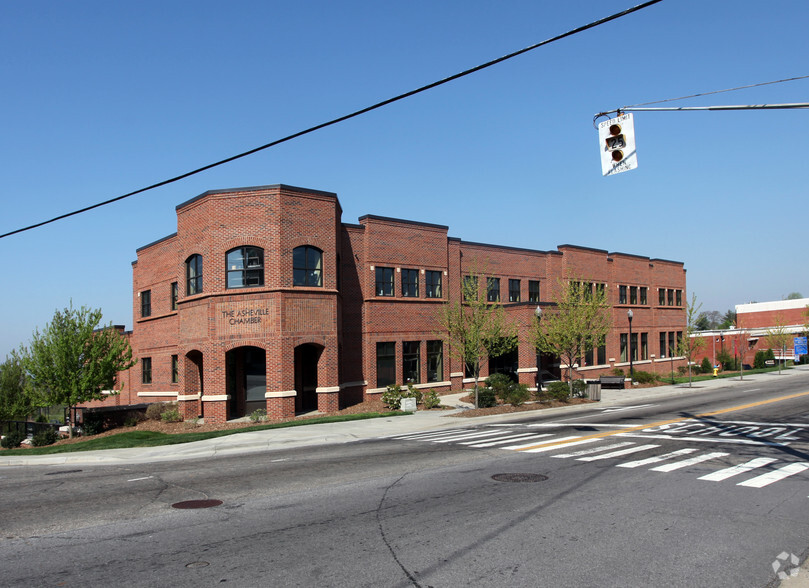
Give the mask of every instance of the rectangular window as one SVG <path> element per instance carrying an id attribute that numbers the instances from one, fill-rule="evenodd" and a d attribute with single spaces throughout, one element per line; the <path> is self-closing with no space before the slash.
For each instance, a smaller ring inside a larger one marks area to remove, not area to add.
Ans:
<path id="1" fill-rule="evenodd" d="M 418 278 L 418 270 L 412 269 L 401 269 L 401 279 L 402 297 L 419 297 Z"/>
<path id="2" fill-rule="evenodd" d="M 478 281 L 476 276 L 466 275 L 468 276 L 464 276 L 463 293 L 464 300 L 477 300 L 479 295 Z"/>
<path id="3" fill-rule="evenodd" d="M 376 267 L 375 274 L 375 290 L 377 296 L 394 296 L 394 283 L 393 268 L 385 267 Z"/>
<path id="4" fill-rule="evenodd" d="M 674 357 L 676 352 L 675 339 L 675 332 L 668 332 L 668 349 L 669 357 Z"/>
<path id="5" fill-rule="evenodd" d="M 382 388 L 395 383 L 396 377 L 396 371 L 395 342 L 378 342 L 376 351 L 377 355 L 376 359 L 377 367 L 377 387 Z"/>
<path id="6" fill-rule="evenodd" d="M 509 302 L 520 302 L 520 280 L 516 279 L 509 279 Z"/>
<path id="7" fill-rule="evenodd" d="M 606 352 L 606 344 L 604 343 L 598 347 L 597 354 L 597 365 L 604 365 L 607 363 Z"/>
<path id="8" fill-rule="evenodd" d="M 619 288 L 619 304 L 626 304 L 627 302 L 627 287 L 624 285 L 620 285 Z"/>
<path id="9" fill-rule="evenodd" d="M 662 358 L 666 356 L 666 332 L 661 332 L 659 335 L 659 347 L 660 351 L 659 353 L 659 357 Z"/>
<path id="10" fill-rule="evenodd" d="M 427 382 L 438 382 L 443 381 L 443 341 L 439 340 L 427 341 Z"/>
<path id="11" fill-rule="evenodd" d="M 604 295 L 606 287 L 606 284 L 602 283 L 596 283 L 595 285 L 595 289 L 596 293 L 600 295 Z"/>
<path id="12" fill-rule="evenodd" d="M 637 289 L 638 290 L 636 286 L 631 286 L 629 289 L 630 296 L 629 301 L 630 304 L 635 305 L 638 303 L 637 293 Z"/>
<path id="13" fill-rule="evenodd" d="M 175 384 L 179 382 L 179 359 L 178 355 L 172 355 L 171 357 L 172 371 L 171 382 Z"/>
<path id="14" fill-rule="evenodd" d="M 681 343 L 681 340 L 683 336 L 683 332 L 682 331 L 678 331 L 676 335 L 675 345 L 680 347 Z M 675 354 L 676 352 L 676 346 L 675 348 Z"/>
<path id="15" fill-rule="evenodd" d="M 178 301 L 179 291 L 177 282 L 171 282 L 171 310 L 178 310 Z"/>
<path id="16" fill-rule="evenodd" d="M 149 317 L 151 314 L 151 293 L 150 289 L 145 291 L 141 292 L 141 317 Z"/>
<path id="17" fill-rule="evenodd" d="M 500 278 L 487 278 L 487 302 L 500 302 Z"/>
<path id="18" fill-rule="evenodd" d="M 442 298 L 442 271 L 434 271 L 428 270 L 426 273 L 426 298 Z"/>
<path id="19" fill-rule="evenodd" d="M 142 384 L 152 384 L 152 365 L 150 357 L 141 358 Z"/>
<path id="20" fill-rule="evenodd" d="M 648 349 L 648 333 L 641 333 L 640 356 L 640 360 L 646 360 L 649 358 Z"/>
<path id="21" fill-rule="evenodd" d="M 628 334 L 622 333 L 620 336 L 620 362 L 626 362 L 628 357 L 627 350 L 628 338 Z"/>
<path id="22" fill-rule="evenodd" d="M 674 290 L 672 289 L 668 289 L 667 292 L 667 296 L 668 306 L 674 306 Z"/>
<path id="23" fill-rule="evenodd" d="M 665 289 L 660 288 L 659 290 L 658 288 L 659 298 L 658 302 L 659 306 L 664 306 L 665 304 Z"/>
<path id="24" fill-rule="evenodd" d="M 529 302 L 536 303 L 540 303 L 540 282 L 536 280 L 529 280 L 528 285 L 528 296 Z"/>
<path id="25" fill-rule="evenodd" d="M 403 342 L 402 362 L 403 364 L 403 381 L 406 385 L 410 383 L 415 384 L 420 383 L 420 342 L 416 341 L 412 342 Z"/>
<path id="26" fill-rule="evenodd" d="M 584 359 L 584 364 L 585 366 L 589 366 L 594 365 L 594 352 L 592 348 L 590 348 L 585 350 Z"/>
<path id="27" fill-rule="evenodd" d="M 638 360 L 638 333 L 632 333 L 630 340 L 630 354 L 633 362 Z"/>
<path id="28" fill-rule="evenodd" d="M 675 303 L 676 306 L 682 306 L 682 290 L 676 290 L 675 293 L 676 298 Z"/>
<path id="29" fill-rule="evenodd" d="M 647 299 L 647 287 L 641 287 L 639 288 L 640 294 L 640 305 L 646 305 L 648 304 Z"/>

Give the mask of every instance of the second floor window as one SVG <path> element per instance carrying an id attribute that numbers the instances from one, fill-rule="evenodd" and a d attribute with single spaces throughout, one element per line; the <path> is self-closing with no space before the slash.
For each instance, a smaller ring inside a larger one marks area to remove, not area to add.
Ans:
<path id="1" fill-rule="evenodd" d="M 202 293 L 203 289 L 202 275 L 203 267 L 201 255 L 196 254 L 189 257 L 186 262 L 186 276 L 187 288 L 186 293 L 188 296 Z"/>
<path id="2" fill-rule="evenodd" d="M 626 304 L 627 302 L 627 287 L 624 285 L 620 285 L 619 288 L 619 304 Z"/>
<path id="3" fill-rule="evenodd" d="M 177 282 L 171 282 L 171 310 L 178 310 L 178 304 L 179 290 Z"/>
<path id="4" fill-rule="evenodd" d="M 425 275 L 426 279 L 426 298 L 442 298 L 442 271 L 435 271 L 427 270 Z"/>
<path id="5" fill-rule="evenodd" d="M 509 302 L 520 302 L 520 280 L 516 279 L 509 279 Z"/>
<path id="6" fill-rule="evenodd" d="M 150 289 L 145 291 L 141 292 L 141 317 L 149 317 L 151 314 L 151 293 Z"/>
<path id="7" fill-rule="evenodd" d="M 394 285 L 393 268 L 383 267 L 376 267 L 375 272 L 375 291 L 377 296 L 394 296 Z"/>
<path id="8" fill-rule="evenodd" d="M 538 280 L 529 280 L 528 285 L 528 296 L 529 302 L 538 303 L 540 300 L 540 284 Z"/>
<path id="9" fill-rule="evenodd" d="M 640 298 L 640 304 L 643 305 L 647 305 L 647 287 L 641 287 L 639 288 Z"/>
<path id="10" fill-rule="evenodd" d="M 487 278 L 487 302 L 500 302 L 500 278 Z"/>
<path id="11" fill-rule="evenodd" d="M 151 357 L 142 357 L 141 360 L 142 382 L 144 384 L 152 384 L 152 362 Z"/>
<path id="12" fill-rule="evenodd" d="M 245 246 L 230 250 L 226 255 L 227 281 L 227 289 L 262 286 L 264 285 L 264 276 L 263 249 L 257 247 Z"/>
<path id="13" fill-rule="evenodd" d="M 401 269 L 401 279 L 402 297 L 419 297 L 418 278 L 418 270 L 412 269 Z"/>
<path id="14" fill-rule="evenodd" d="M 300 246 L 293 249 L 293 285 L 299 286 L 322 287 L 322 251 L 312 246 Z"/>

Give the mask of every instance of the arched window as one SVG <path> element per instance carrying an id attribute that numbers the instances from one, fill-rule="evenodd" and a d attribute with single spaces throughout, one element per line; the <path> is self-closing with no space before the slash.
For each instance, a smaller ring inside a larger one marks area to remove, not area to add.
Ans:
<path id="1" fill-rule="evenodd" d="M 186 280 L 187 286 L 186 291 L 187 295 L 192 295 L 202 293 L 203 289 L 202 274 L 202 255 L 196 254 L 189 257 L 186 261 Z"/>
<path id="2" fill-rule="evenodd" d="M 322 251 L 312 246 L 301 246 L 293 249 L 293 285 L 299 286 L 322 287 Z"/>
<path id="3" fill-rule="evenodd" d="M 251 246 L 243 246 L 229 251 L 226 255 L 227 289 L 235 288 L 264 286 L 264 278 L 263 249 Z"/>

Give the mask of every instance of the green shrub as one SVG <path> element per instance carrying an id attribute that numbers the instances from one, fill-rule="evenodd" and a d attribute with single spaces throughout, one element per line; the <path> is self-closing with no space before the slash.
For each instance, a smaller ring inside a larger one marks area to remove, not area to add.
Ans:
<path id="1" fill-rule="evenodd" d="M 168 410 L 172 408 L 170 403 L 157 402 L 151 404 L 146 408 L 145 415 L 147 419 L 152 420 L 161 420 L 162 414 Z"/>
<path id="2" fill-rule="evenodd" d="M 493 389 L 486 387 L 479 387 L 478 390 L 478 408 L 487 408 L 497 406 L 497 398 L 495 393 Z M 474 391 L 472 395 L 474 396 Z"/>
<path id="3" fill-rule="evenodd" d="M 424 395 L 423 400 L 423 404 L 425 409 L 430 409 L 437 408 L 441 403 L 438 393 L 434 390 L 430 390 Z"/>
<path id="4" fill-rule="evenodd" d="M 625 376 L 625 371 L 621 368 L 613 368 L 611 372 L 613 376 Z"/>
<path id="5" fill-rule="evenodd" d="M 163 422 L 172 423 L 181 422 L 182 418 L 178 409 L 176 408 L 170 408 L 162 413 L 160 418 Z"/>
<path id="6" fill-rule="evenodd" d="M 421 391 L 415 388 L 413 384 L 407 384 L 407 391 L 402 393 L 403 398 L 407 397 L 411 398 L 415 398 L 417 404 L 421 404 L 423 401 L 423 395 Z"/>
<path id="7" fill-rule="evenodd" d="M 4 436 L 0 442 L 0 446 L 9 449 L 19 447 L 22 442 L 26 437 L 20 434 L 15 431 Z"/>
<path id="8" fill-rule="evenodd" d="M 43 414 L 41 413 L 39 414 L 38 414 L 35 420 L 35 422 L 40 423 L 47 423 L 48 421 L 47 417 Z"/>
<path id="9" fill-rule="evenodd" d="M 84 435 L 96 435 L 103 432 L 105 428 L 105 419 L 101 413 L 85 411 L 83 415 L 81 427 L 82 433 Z"/>
<path id="10" fill-rule="evenodd" d="M 386 406 L 392 410 L 398 410 L 401 405 L 402 392 L 401 387 L 397 384 L 387 386 L 386 390 L 382 395 L 381 400 Z"/>
<path id="11" fill-rule="evenodd" d="M 552 400 L 565 401 L 569 398 L 570 390 L 568 384 L 564 382 L 550 382 L 546 387 L 547 391 L 544 393 L 548 399 Z"/>
<path id="12" fill-rule="evenodd" d="M 255 409 L 249 416 L 250 420 L 255 423 L 256 422 L 262 422 L 267 420 L 267 416 L 266 409 Z"/>
<path id="13" fill-rule="evenodd" d="M 510 377 L 501 373 L 495 373 L 486 378 L 485 383 L 488 388 L 492 389 L 496 396 L 502 399 L 504 395 L 507 395 L 509 390 L 514 384 Z"/>
<path id="14" fill-rule="evenodd" d="M 753 365 L 754 369 L 762 369 L 766 367 L 766 353 L 764 350 L 756 351 L 754 358 L 754 363 Z"/>
<path id="15" fill-rule="evenodd" d="M 586 397 L 586 381 L 582 379 L 572 380 L 572 397 L 577 398 L 581 398 Z"/>
<path id="16" fill-rule="evenodd" d="M 52 428 L 48 428 L 40 431 L 40 432 L 35 434 L 32 439 L 32 445 L 36 447 L 51 445 L 55 443 L 58 438 L 56 430 Z"/>
<path id="17" fill-rule="evenodd" d="M 712 373 L 713 367 L 708 357 L 704 357 L 701 364 L 701 369 L 702 373 Z"/>

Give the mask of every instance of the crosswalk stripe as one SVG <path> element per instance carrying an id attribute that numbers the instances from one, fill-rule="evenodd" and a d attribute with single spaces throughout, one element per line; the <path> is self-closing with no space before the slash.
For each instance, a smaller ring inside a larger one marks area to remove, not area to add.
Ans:
<path id="1" fill-rule="evenodd" d="M 425 440 L 434 437 L 441 437 L 464 432 L 466 429 L 450 429 L 452 430 L 435 431 L 393 436 L 393 438 L 401 440 Z"/>
<path id="2" fill-rule="evenodd" d="M 767 458 L 763 457 L 753 459 L 745 463 L 733 466 L 699 477 L 700 480 L 715 481 L 721 481 L 736 475 L 744 473 L 771 463 L 777 461 L 777 458 Z"/>
<path id="3" fill-rule="evenodd" d="M 583 456 L 611 449 L 613 449 L 635 444 L 632 442 L 622 442 L 599 447 L 591 448 L 570 453 L 566 453 L 553 455 L 550 457 L 557 458 L 567 458 Z"/>
<path id="4" fill-rule="evenodd" d="M 617 464 L 617 467 L 630 468 L 634 468 L 664 461 L 676 457 L 696 452 L 699 449 L 693 448 L 687 448 L 668 453 L 639 460 Z"/>
<path id="5" fill-rule="evenodd" d="M 480 448 L 500 445 L 517 441 L 526 441 L 551 436 L 551 433 L 535 434 L 528 433 L 526 434 L 514 435 L 496 440 L 497 441 L 488 441 L 480 442 L 480 440 L 462 442 L 461 445 L 470 445 L 476 448 Z"/>
<path id="6" fill-rule="evenodd" d="M 600 441 L 600 439 L 594 438 L 583 439 L 579 436 L 573 436 L 569 437 L 563 437 L 556 439 L 550 439 L 537 447 L 535 443 L 524 445 L 506 447 L 505 449 L 521 450 L 526 453 L 538 453 L 557 450 L 560 449 L 559 443 L 564 443 L 564 447 L 568 447 L 572 446 Z M 575 439 L 581 439 L 577 441 L 566 442 Z M 532 447 L 532 449 L 523 449 L 528 447 Z M 550 445 L 545 445 L 546 442 Z"/>
<path id="7" fill-rule="evenodd" d="M 484 432 L 465 433 L 452 436 L 447 438 L 435 439 L 429 440 L 434 443 L 446 443 L 481 437 L 490 437 L 503 434 L 503 431 L 482 431 Z"/>
<path id="8" fill-rule="evenodd" d="M 716 458 L 730 455 L 725 452 L 713 452 L 700 455 L 684 460 L 652 468 L 650 471 L 668 472 L 672 471 L 693 465 Z"/>
<path id="9" fill-rule="evenodd" d="M 659 447 L 659 445 L 651 444 L 647 445 L 644 445 L 617 450 L 606 454 L 602 454 L 578 458 L 578 461 L 593 461 L 612 458 L 643 451 Z"/>
<path id="10" fill-rule="evenodd" d="M 775 470 L 761 475 L 736 485 L 741 486 L 760 488 L 798 473 L 809 468 L 809 463 L 805 462 L 795 462 Z"/>

